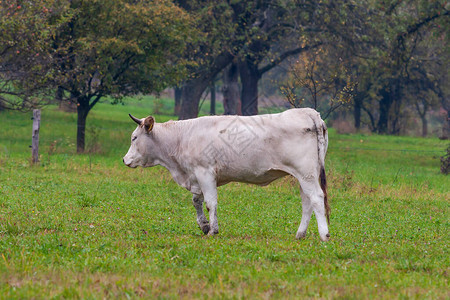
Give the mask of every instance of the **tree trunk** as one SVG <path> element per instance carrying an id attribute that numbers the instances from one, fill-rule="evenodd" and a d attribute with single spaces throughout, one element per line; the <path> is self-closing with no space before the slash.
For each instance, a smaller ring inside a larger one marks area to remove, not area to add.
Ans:
<path id="1" fill-rule="evenodd" d="M 423 115 L 422 117 L 421 115 L 422 127 L 422 137 L 426 137 L 428 134 L 428 122 L 425 115 Z"/>
<path id="2" fill-rule="evenodd" d="M 181 102 L 182 92 L 182 88 L 180 87 L 175 87 L 174 90 L 174 96 L 175 104 L 174 111 L 174 115 L 179 116 L 181 108 Z"/>
<path id="3" fill-rule="evenodd" d="M 216 97 L 215 84 L 214 79 L 211 83 L 210 88 L 210 115 L 215 115 L 216 113 L 215 109 L 216 101 Z"/>
<path id="4" fill-rule="evenodd" d="M 443 130 L 442 139 L 448 139 L 450 134 L 450 110 L 447 110 L 447 119 L 445 123 L 444 122 Z"/>
<path id="5" fill-rule="evenodd" d="M 378 133 L 383 134 L 387 134 L 388 132 L 389 114 L 390 108 L 393 102 L 389 88 L 385 88 L 387 89 L 382 90 L 381 94 L 382 98 L 379 103 L 379 114 L 380 112 L 377 128 Z"/>
<path id="6" fill-rule="evenodd" d="M 357 131 L 359 131 L 361 127 L 361 116 L 362 106 L 363 96 L 359 93 L 358 92 L 354 98 L 354 104 L 353 111 L 354 121 L 354 125 Z"/>
<path id="7" fill-rule="evenodd" d="M 428 134 L 428 122 L 426 118 L 426 116 L 428 109 L 428 104 L 426 100 L 425 99 L 421 99 L 421 103 L 415 102 L 416 109 L 419 116 L 421 120 L 422 124 L 422 137 L 426 137 Z M 421 110 L 421 105 L 419 104 L 422 104 L 422 108 Z"/>
<path id="8" fill-rule="evenodd" d="M 223 52 L 214 59 L 213 64 L 206 69 L 196 74 L 194 78 L 186 82 L 183 87 L 182 92 L 182 101 L 180 113 L 179 118 L 180 120 L 185 119 L 195 118 L 198 116 L 199 106 L 201 96 L 210 83 L 223 68 L 224 68 L 232 61 L 233 57 L 229 52 Z"/>
<path id="9" fill-rule="evenodd" d="M 182 102 L 179 117 L 180 120 L 195 118 L 198 116 L 199 108 L 199 104 L 201 97 L 203 93 L 207 87 L 209 82 L 203 78 L 197 78 L 186 82 L 182 89 Z"/>
<path id="10" fill-rule="evenodd" d="M 58 104 L 59 109 L 62 109 L 62 105 L 64 100 L 64 92 L 63 88 L 59 86 L 56 91 L 55 96 L 56 101 Z"/>
<path id="11" fill-rule="evenodd" d="M 399 79 L 395 79 L 395 83 L 391 88 L 391 96 L 390 94 L 391 102 L 391 119 L 392 119 L 390 131 L 391 132 L 388 133 L 397 135 L 400 134 L 401 126 L 402 108 L 401 104 L 402 104 L 401 100 L 402 100 L 400 92 L 401 92 Z"/>
<path id="12" fill-rule="evenodd" d="M 222 89 L 223 95 L 224 115 L 234 115 L 241 114 L 239 95 L 238 70 L 237 63 L 233 63 L 224 70 L 223 81 L 223 87 Z"/>
<path id="13" fill-rule="evenodd" d="M 180 120 L 185 119 L 195 118 L 198 116 L 199 106 L 201 96 L 209 84 L 223 68 L 224 68 L 232 61 L 233 57 L 230 53 L 224 52 L 217 56 L 212 65 L 206 71 L 199 73 L 192 79 L 191 79 L 184 84 L 182 91 L 182 101 L 180 113 L 179 118 Z"/>
<path id="14" fill-rule="evenodd" d="M 83 153 L 85 150 L 85 138 L 86 120 L 90 109 L 89 106 L 89 100 L 86 100 L 82 98 L 83 99 L 78 99 L 77 114 L 77 153 Z"/>
<path id="15" fill-rule="evenodd" d="M 249 59 L 244 59 L 246 60 L 241 61 L 239 65 L 240 76 L 242 85 L 241 97 L 242 115 L 258 115 L 258 82 L 261 76 L 261 75 L 258 69 L 258 65 L 253 64 Z"/>

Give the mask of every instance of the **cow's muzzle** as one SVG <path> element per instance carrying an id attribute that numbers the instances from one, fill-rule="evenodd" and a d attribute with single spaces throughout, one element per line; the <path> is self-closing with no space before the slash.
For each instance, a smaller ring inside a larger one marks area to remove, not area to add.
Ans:
<path id="1" fill-rule="evenodd" d="M 127 163 L 125 162 L 125 158 L 123 158 L 123 163 L 127 166 L 131 168 L 135 168 L 135 166 L 131 166 L 131 163 Z"/>

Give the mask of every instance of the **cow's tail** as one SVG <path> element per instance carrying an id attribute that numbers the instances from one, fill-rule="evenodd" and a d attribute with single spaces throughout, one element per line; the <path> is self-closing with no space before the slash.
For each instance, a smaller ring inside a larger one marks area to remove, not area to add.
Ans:
<path id="1" fill-rule="evenodd" d="M 317 113 L 317 117 L 312 117 L 317 131 L 318 149 L 319 166 L 320 168 L 319 180 L 321 188 L 324 194 L 324 199 L 325 213 L 329 225 L 330 222 L 330 212 L 331 210 L 328 201 L 327 188 L 327 184 L 325 168 L 325 158 L 328 146 L 328 134 L 326 125 L 324 121 L 320 118 L 320 114 Z"/>

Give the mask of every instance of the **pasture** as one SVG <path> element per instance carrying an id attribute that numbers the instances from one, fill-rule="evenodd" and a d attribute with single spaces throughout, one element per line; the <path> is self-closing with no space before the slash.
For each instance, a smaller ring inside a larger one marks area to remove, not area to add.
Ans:
<path id="1" fill-rule="evenodd" d="M 45 298 L 292 298 L 418 298 L 449 299 L 449 177 L 439 174 L 439 159 L 449 142 L 431 138 L 396 137 L 371 135 L 338 135 L 331 129 L 326 165 L 331 209 L 330 242 L 320 242 L 314 215 L 311 221 L 306 239 L 299 241 L 294 238 L 302 216 L 298 183 L 288 177 L 263 187 L 234 183 L 219 188 L 219 236 L 205 237 L 197 226 L 190 193 L 174 183 L 166 170 L 161 167 L 130 169 L 122 165 L 122 156 L 128 151 L 130 135 L 136 126 L 127 113 L 144 118 L 154 107 L 146 102 L 131 101 L 121 105 L 98 104 L 88 117 L 87 143 L 89 152 L 82 155 L 75 155 L 76 114 L 58 111 L 54 106 L 42 110 L 40 139 L 40 165 L 30 166 L 31 113 L 5 112 L 0 113 L 0 299 Z M 156 115 L 156 122 L 167 121 L 174 116 Z M 165 101 L 158 108 L 167 114 L 170 108 L 164 109 Z"/>

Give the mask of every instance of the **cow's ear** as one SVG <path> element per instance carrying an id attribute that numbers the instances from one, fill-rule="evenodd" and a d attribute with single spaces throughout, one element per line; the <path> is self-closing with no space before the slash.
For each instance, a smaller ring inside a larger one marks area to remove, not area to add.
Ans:
<path id="1" fill-rule="evenodd" d="M 145 128 L 146 131 L 149 132 L 151 131 L 154 125 L 155 120 L 154 119 L 152 116 L 149 116 L 145 118 L 143 124 Z"/>

